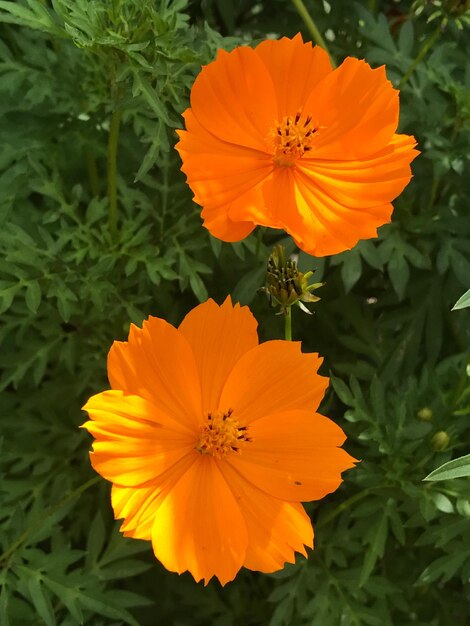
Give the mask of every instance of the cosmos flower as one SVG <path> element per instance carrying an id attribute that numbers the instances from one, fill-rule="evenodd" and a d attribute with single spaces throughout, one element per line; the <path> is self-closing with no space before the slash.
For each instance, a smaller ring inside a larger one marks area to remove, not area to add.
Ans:
<path id="1" fill-rule="evenodd" d="M 177 330 L 161 318 L 149 317 L 140 329 L 132 324 L 127 342 L 114 342 L 108 356 L 108 371 L 111 389 L 90 397 L 84 408 L 91 418 L 83 425 L 95 438 L 90 456 L 94 469 L 112 484 L 112 504 L 116 519 L 124 518 L 121 530 L 126 536 L 152 541 L 154 553 L 167 569 L 181 573 L 189 570 L 196 580 L 216 578 L 223 584 L 233 579 L 241 567 L 272 573 L 295 559 L 295 551 L 305 554 L 305 546 L 313 547 L 312 523 L 299 502 L 320 499 L 341 485 L 341 473 L 355 462 L 340 446 L 346 439 L 340 427 L 316 411 L 329 381 L 316 373 L 322 360 L 315 354 L 302 354 L 299 342 L 269 341 L 259 345 L 254 317 L 247 307 L 233 306 L 229 298 L 219 307 L 212 299 L 190 311 Z"/>
<path id="2" fill-rule="evenodd" d="M 303 41 L 299 34 L 292 39 L 266 40 L 255 48 L 239 47 L 229 53 L 220 49 L 216 60 L 203 68 L 192 87 L 190 106 L 184 114 L 186 130 L 178 131 L 180 140 L 177 146 L 195 202 L 203 207 L 204 226 L 216 237 L 225 241 L 238 241 L 245 237 L 258 225 L 286 230 L 304 251 L 319 256 L 337 253 L 353 247 L 359 240 L 376 236 L 378 227 L 390 221 L 393 208 L 391 202 L 411 180 L 410 163 L 417 154 L 414 137 L 396 133 L 399 114 L 398 92 L 387 79 L 384 66 L 373 70 L 366 62 L 349 57 L 333 71 L 326 51 Z"/>

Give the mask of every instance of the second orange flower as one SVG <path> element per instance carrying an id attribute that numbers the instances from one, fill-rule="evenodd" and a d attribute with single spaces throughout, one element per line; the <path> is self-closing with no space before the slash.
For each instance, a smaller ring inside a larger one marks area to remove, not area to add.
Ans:
<path id="1" fill-rule="evenodd" d="M 411 178 L 410 163 L 417 154 L 414 137 L 396 133 L 399 111 L 398 93 L 387 79 L 384 66 L 374 70 L 366 62 L 348 57 L 337 70 L 332 69 L 327 53 L 322 49 L 303 42 L 299 34 L 292 39 L 268 40 L 254 48 L 240 47 L 229 53 L 221 50 L 216 60 L 203 68 L 195 82 L 191 94 L 191 105 L 184 114 L 186 130 L 179 132 L 180 140 L 177 146 L 195 201 L 203 207 L 204 224 L 214 236 L 226 241 L 236 241 L 244 238 L 258 225 L 282 229 L 291 234 L 301 249 L 318 256 L 333 254 L 352 248 L 359 240 L 376 236 L 378 227 L 389 221 L 393 208 L 390 202 L 399 195 Z"/>

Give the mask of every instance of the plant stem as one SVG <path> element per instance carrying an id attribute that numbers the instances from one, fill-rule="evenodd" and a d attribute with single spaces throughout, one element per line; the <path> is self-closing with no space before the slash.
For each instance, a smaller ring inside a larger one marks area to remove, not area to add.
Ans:
<path id="1" fill-rule="evenodd" d="M 107 163 L 108 204 L 109 218 L 109 228 L 112 237 L 115 238 L 117 234 L 117 151 L 121 118 L 121 110 L 115 109 L 112 114 L 110 124 L 108 144 Z"/>
<path id="2" fill-rule="evenodd" d="M 408 69 L 403 77 L 400 81 L 398 85 L 398 89 L 402 89 L 419 64 L 425 57 L 440 35 L 444 26 L 444 21 L 442 21 L 433 32 L 428 39 L 425 40 L 420 49 L 417 56 Z"/>
<path id="3" fill-rule="evenodd" d="M 284 316 L 285 322 L 285 340 L 291 341 L 292 339 L 292 321 L 291 306 L 287 307 L 286 312 Z"/>
<path id="4" fill-rule="evenodd" d="M 302 0 L 291 0 L 294 6 L 310 32 L 315 43 L 322 47 L 326 51 L 330 58 L 331 63 L 333 67 L 337 67 L 335 63 L 324 39 L 316 25 L 313 19 L 309 13 Z"/>
<path id="5" fill-rule="evenodd" d="M 19 537 L 0 557 L 0 563 L 5 561 L 18 549 L 20 545 L 26 541 L 30 534 L 39 528 L 46 518 L 51 516 L 62 507 L 80 495 L 89 488 L 98 482 L 102 478 L 99 476 L 95 476 L 69 494 L 58 503 L 45 509 L 41 515 L 41 519 L 35 522 L 24 531 Z"/>

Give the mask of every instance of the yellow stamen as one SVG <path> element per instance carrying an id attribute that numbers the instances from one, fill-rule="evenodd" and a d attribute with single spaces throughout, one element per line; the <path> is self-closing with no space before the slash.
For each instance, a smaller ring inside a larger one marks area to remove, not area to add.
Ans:
<path id="1" fill-rule="evenodd" d="M 296 160 L 311 149 L 311 142 L 317 129 L 313 123 L 311 117 L 302 118 L 301 114 L 297 112 L 297 115 L 284 117 L 282 121 L 276 123 L 269 133 L 269 138 L 272 143 L 274 160 L 277 165 L 290 167 L 294 165 Z"/>
<path id="2" fill-rule="evenodd" d="M 209 454 L 217 458 L 222 458 L 231 452 L 240 452 L 242 447 L 251 440 L 247 435 L 247 427 L 239 427 L 239 422 L 232 416 L 233 412 L 231 408 L 226 413 L 218 412 L 208 414 L 207 421 L 202 428 L 200 434 L 198 442 L 194 449 L 201 454 Z"/>

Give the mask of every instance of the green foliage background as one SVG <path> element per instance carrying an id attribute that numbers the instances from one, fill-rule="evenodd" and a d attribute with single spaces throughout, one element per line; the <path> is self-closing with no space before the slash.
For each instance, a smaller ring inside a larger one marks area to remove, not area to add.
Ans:
<path id="1" fill-rule="evenodd" d="M 362 242 L 353 250 L 321 260 L 299 254 L 300 269 L 317 268 L 315 279 L 327 281 L 312 318 L 294 310 L 294 333 L 308 351 L 320 351 L 333 381 L 322 409 L 348 431 L 348 450 L 362 461 L 336 493 L 307 507 L 316 528 L 316 551 L 274 576 L 244 571 L 227 587 L 196 585 L 190 576 L 170 574 L 154 560 L 149 543 L 122 538 L 111 513 L 108 484 L 93 475 L 88 459 L 90 437 L 77 427 L 85 420 L 80 408 L 87 396 L 106 388 L 106 354 L 113 339 L 124 339 L 130 324 L 154 313 L 176 324 L 190 308 L 210 295 L 220 302 L 228 293 L 255 310 L 263 340 L 281 336 L 282 322 L 258 293 L 270 245 L 281 240 L 293 253 L 294 245 L 279 232 L 266 232 L 257 254 L 257 235 L 233 245 L 219 243 L 203 229 L 173 147 L 194 76 L 222 48 L 254 43 L 268 36 L 310 34 L 289 0 L 202 0 L 24 0 L 0 3 L 0 371 L 1 404 L 0 619 L 1 626 L 57 625 L 288 626 L 458 626 L 470 623 L 470 492 L 468 480 L 421 482 L 432 469 L 469 451 L 470 384 L 469 380 L 470 310 L 449 311 L 470 283 L 470 130 L 469 3 L 453 0 L 414 3 L 388 0 L 330 3 L 313 0 L 305 3 L 338 62 L 352 54 L 376 66 L 386 63 L 389 79 L 402 86 L 401 130 L 416 135 L 422 155 L 413 163 L 414 179 L 395 204 L 393 223 L 382 228 L 378 239 Z M 120 130 L 117 148 L 117 235 L 109 218 L 109 192 L 113 187 L 113 150 L 109 129 Z"/>

